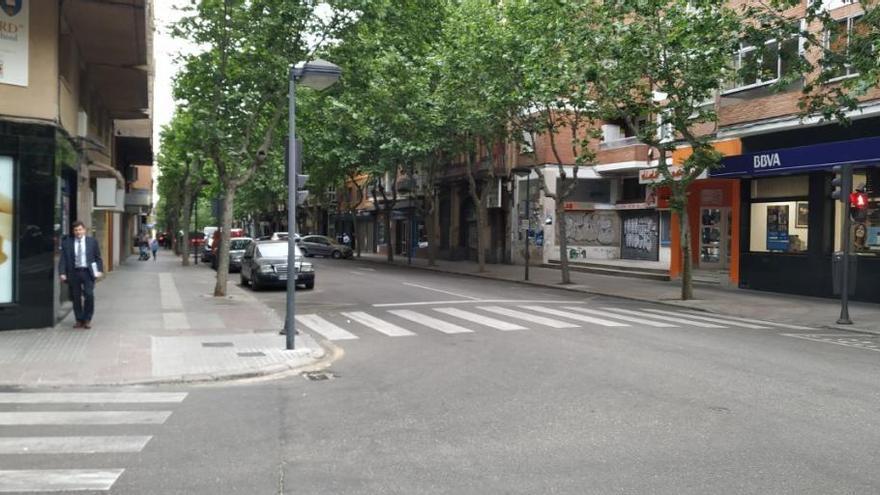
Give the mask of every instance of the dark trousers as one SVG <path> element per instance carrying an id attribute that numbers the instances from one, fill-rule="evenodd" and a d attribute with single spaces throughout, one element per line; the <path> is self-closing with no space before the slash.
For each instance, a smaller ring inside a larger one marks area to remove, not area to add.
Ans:
<path id="1" fill-rule="evenodd" d="M 91 321 L 94 313 L 94 292 L 95 282 L 92 278 L 88 269 L 75 269 L 72 273 L 72 279 L 68 281 L 71 298 L 73 302 L 75 317 L 77 321 Z"/>

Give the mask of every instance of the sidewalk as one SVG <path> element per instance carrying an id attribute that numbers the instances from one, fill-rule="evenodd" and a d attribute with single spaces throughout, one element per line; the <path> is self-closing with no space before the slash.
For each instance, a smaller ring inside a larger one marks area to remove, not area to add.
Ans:
<path id="1" fill-rule="evenodd" d="M 485 273 L 478 273 L 478 265 L 474 262 L 437 260 L 437 267 L 429 267 L 426 259 L 413 258 L 411 267 L 421 269 L 501 280 L 597 295 L 603 295 L 671 305 L 725 315 L 809 326 L 859 331 L 880 334 L 880 305 L 867 303 L 849 302 L 849 313 L 854 325 L 836 325 L 840 312 L 840 303 L 838 299 L 815 298 L 700 284 L 695 284 L 694 292 L 696 300 L 680 301 L 680 281 L 666 282 L 571 271 L 572 285 L 560 285 L 561 275 L 559 269 L 530 266 L 530 282 L 523 282 L 524 265 L 487 264 Z M 386 255 L 368 254 L 364 253 L 360 260 L 386 264 Z M 395 256 L 394 264 L 403 267 L 410 266 L 406 257 Z"/>
<path id="2" fill-rule="evenodd" d="M 133 256 L 123 265 L 97 284 L 95 316 L 90 330 L 73 329 L 73 312 L 55 328 L 8 331 L 0 332 L 0 385 L 25 386 L 52 385 L 85 386 L 150 383 L 209 381 L 272 374 L 313 364 L 325 356 L 325 350 L 307 334 L 297 335 L 296 350 L 285 351 L 285 336 L 278 334 L 284 323 L 273 311 L 235 283 L 236 277 L 231 277 L 226 298 L 212 298 L 215 272 L 203 266 L 183 267 L 170 251 L 161 250 L 158 261 L 140 262 Z"/>

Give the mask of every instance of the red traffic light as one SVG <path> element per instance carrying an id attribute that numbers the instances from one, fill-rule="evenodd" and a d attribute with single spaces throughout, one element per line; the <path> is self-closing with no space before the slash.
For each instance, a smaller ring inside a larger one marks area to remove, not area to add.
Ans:
<path id="1" fill-rule="evenodd" d="M 867 208 L 868 204 L 868 197 L 866 193 L 862 192 L 852 192 L 850 195 L 850 205 L 855 208 L 862 209 Z"/>

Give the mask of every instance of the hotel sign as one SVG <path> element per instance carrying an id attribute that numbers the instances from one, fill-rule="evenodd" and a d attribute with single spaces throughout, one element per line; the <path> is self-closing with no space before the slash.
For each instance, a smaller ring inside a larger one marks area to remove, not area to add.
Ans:
<path id="1" fill-rule="evenodd" d="M 28 86 L 29 28 L 29 5 L 32 0 L 0 0 L 0 84 L 23 86 Z"/>

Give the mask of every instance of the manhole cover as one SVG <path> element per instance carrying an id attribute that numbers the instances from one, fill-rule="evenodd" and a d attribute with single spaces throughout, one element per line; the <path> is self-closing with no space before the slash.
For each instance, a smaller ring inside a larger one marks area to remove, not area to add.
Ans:
<path id="1" fill-rule="evenodd" d="M 264 357 L 267 355 L 266 354 L 262 352 L 257 351 L 255 352 L 241 352 L 237 353 L 238 356 L 243 357 Z"/>
<path id="2" fill-rule="evenodd" d="M 314 381 L 319 381 L 332 380 L 338 378 L 338 375 L 330 371 L 319 371 L 315 372 L 307 372 L 302 375 L 309 380 Z"/>
<path id="3" fill-rule="evenodd" d="M 204 347 L 233 347 L 234 344 L 231 342 L 203 342 L 202 345 Z"/>

